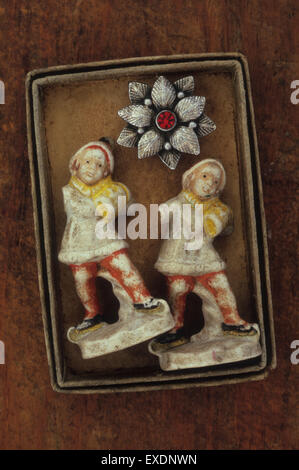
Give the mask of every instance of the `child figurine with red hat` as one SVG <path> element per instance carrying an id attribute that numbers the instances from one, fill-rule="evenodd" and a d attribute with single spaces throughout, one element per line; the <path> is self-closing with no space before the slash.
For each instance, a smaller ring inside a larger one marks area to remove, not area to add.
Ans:
<path id="1" fill-rule="evenodd" d="M 70 266 L 74 277 L 77 293 L 85 310 L 84 320 L 76 327 L 69 330 L 68 336 L 71 341 L 75 342 L 105 325 L 101 308 L 97 295 L 95 280 L 101 269 L 110 275 L 114 282 L 127 293 L 131 300 L 135 311 L 140 312 L 153 312 L 159 309 L 161 303 L 150 295 L 139 272 L 130 260 L 127 251 L 127 245 L 126 241 L 117 237 L 100 239 L 96 234 L 97 214 L 96 210 L 107 204 L 111 204 L 116 211 L 119 196 L 125 196 L 128 205 L 131 199 L 130 190 L 123 184 L 113 181 L 111 177 L 114 167 L 114 160 L 110 144 L 108 139 L 103 138 L 98 141 L 88 143 L 78 150 L 72 157 L 69 164 L 71 178 L 69 182 L 63 189 L 64 204 L 67 220 L 58 260 Z"/>

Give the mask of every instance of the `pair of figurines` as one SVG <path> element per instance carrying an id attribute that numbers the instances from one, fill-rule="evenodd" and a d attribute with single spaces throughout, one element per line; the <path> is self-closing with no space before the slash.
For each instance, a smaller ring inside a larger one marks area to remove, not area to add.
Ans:
<path id="1" fill-rule="evenodd" d="M 73 274 L 77 293 L 85 311 L 82 323 L 68 330 L 68 340 L 79 345 L 83 358 L 90 358 L 121 350 L 151 339 L 148 350 L 159 357 L 161 368 L 167 370 L 207 366 L 244 360 L 261 355 L 258 324 L 249 324 L 241 318 L 238 312 L 236 302 L 225 271 L 225 264 L 213 246 L 213 240 L 220 234 L 229 233 L 232 223 L 232 211 L 219 198 L 226 182 L 224 166 L 217 160 L 207 159 L 200 161 L 183 174 L 181 192 L 165 204 L 181 208 L 187 204 L 191 207 L 190 216 L 194 219 L 198 205 L 202 205 L 202 216 L 203 224 L 201 248 L 187 250 L 185 236 L 175 237 L 170 223 L 169 238 L 163 240 L 155 268 L 165 276 L 168 288 L 168 301 L 152 297 L 139 272 L 130 259 L 127 242 L 117 237 L 99 238 L 96 230 L 97 222 L 105 217 L 105 205 L 109 204 L 117 211 L 119 196 L 124 197 L 128 206 L 132 200 L 130 191 L 124 184 L 113 181 L 114 158 L 109 140 L 105 139 L 89 143 L 78 150 L 72 157 L 69 164 L 71 179 L 63 189 L 63 193 L 67 222 L 58 259 L 69 266 Z M 119 303 L 119 320 L 112 324 L 106 323 L 96 289 L 96 280 L 98 276 L 110 281 Z M 184 333 L 184 319 L 187 296 L 191 291 L 202 299 L 202 308 L 204 319 L 204 329 L 190 338 Z"/>

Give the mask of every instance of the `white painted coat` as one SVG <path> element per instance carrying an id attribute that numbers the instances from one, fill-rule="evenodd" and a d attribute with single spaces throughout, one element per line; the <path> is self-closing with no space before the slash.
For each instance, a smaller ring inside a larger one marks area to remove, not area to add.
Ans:
<path id="1" fill-rule="evenodd" d="M 213 272 L 217 272 L 225 269 L 226 265 L 213 246 L 213 242 L 214 238 L 208 235 L 204 228 L 203 233 L 203 243 L 200 249 L 190 250 L 185 250 L 185 243 L 191 241 L 185 238 L 182 230 L 182 237 L 179 239 L 170 238 L 163 241 L 155 267 L 157 270 L 165 275 L 181 275 L 198 276 Z M 209 216 L 212 216 L 217 224 L 217 235 L 224 229 L 228 222 L 230 209 L 217 199 L 216 212 L 221 213 L 222 217 L 219 218 L 213 211 L 209 211 Z M 175 204 L 183 210 L 182 205 L 188 203 L 184 196 L 184 192 L 181 192 L 178 196 L 166 202 L 168 206 Z M 194 218 L 195 210 L 193 206 L 191 210 L 192 218 L 192 226 L 194 230 Z M 204 221 L 206 216 L 204 208 Z M 209 200 L 208 202 L 203 205 L 210 204 Z M 169 234 L 172 235 L 171 229 Z"/>
<path id="2" fill-rule="evenodd" d="M 116 239 L 99 239 L 96 235 L 96 224 L 98 220 L 95 215 L 95 205 L 89 197 L 85 196 L 77 190 L 69 185 L 66 185 L 63 189 L 64 204 L 67 217 L 67 221 L 61 245 L 61 249 L 58 257 L 60 261 L 66 264 L 80 264 L 95 261 L 99 262 L 103 259 L 119 249 L 125 248 L 129 245 L 123 240 L 119 240 L 116 232 Z M 127 195 L 124 190 L 123 195 Z"/>

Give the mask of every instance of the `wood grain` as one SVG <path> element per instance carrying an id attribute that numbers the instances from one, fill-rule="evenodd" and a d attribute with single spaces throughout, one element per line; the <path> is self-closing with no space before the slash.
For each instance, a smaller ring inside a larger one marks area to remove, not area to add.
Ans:
<path id="1" fill-rule="evenodd" d="M 0 154 L 1 162 L 0 185 L 1 230 L 0 269 L 0 338 L 6 345 L 6 365 L 0 365 L 0 449 L 226 449 L 295 449 L 299 445 L 298 408 L 299 367 L 290 363 L 290 343 L 299 337 L 299 325 L 297 288 L 298 218 L 298 107 L 290 102 L 290 83 L 298 78 L 298 43 L 295 36 L 298 5 L 297 0 L 197 0 L 150 0 L 79 0 L 38 2 L 34 0 L 0 0 L 0 79 L 4 81 L 6 89 L 6 105 L 0 105 Z M 50 387 L 39 301 L 26 136 L 24 80 L 28 70 L 54 65 L 139 56 L 220 51 L 240 51 L 248 57 L 251 76 L 267 218 L 278 358 L 278 367 L 265 381 L 212 388 L 108 395 L 68 396 L 54 393 Z"/>

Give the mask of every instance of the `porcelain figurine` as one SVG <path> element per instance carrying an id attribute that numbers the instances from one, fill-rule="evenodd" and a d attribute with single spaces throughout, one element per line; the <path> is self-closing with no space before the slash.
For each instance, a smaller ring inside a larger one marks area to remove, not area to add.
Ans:
<path id="1" fill-rule="evenodd" d="M 242 319 L 238 311 L 235 297 L 229 283 L 225 269 L 226 265 L 213 246 L 214 239 L 221 234 L 229 234 L 232 230 L 232 210 L 219 199 L 226 182 L 226 175 L 223 165 L 216 159 L 205 159 L 196 164 L 183 174 L 182 183 L 183 188 L 179 195 L 165 204 L 182 208 L 184 204 L 190 205 L 193 220 L 197 204 L 202 204 L 203 236 L 200 248 L 193 250 L 186 250 L 186 240 L 183 235 L 180 239 L 169 238 L 163 242 L 155 268 L 166 276 L 169 294 L 168 300 L 175 322 L 174 328 L 151 342 L 149 348 L 151 352 L 159 357 L 161 368 L 167 370 L 207 366 L 244 360 L 261 355 L 259 339 L 260 335 L 258 325 L 249 323 Z M 197 294 L 202 300 L 202 308 L 204 319 L 204 329 L 190 338 L 186 337 L 184 330 L 184 318 L 187 294 L 191 292 Z"/>
<path id="2" fill-rule="evenodd" d="M 140 274 L 128 256 L 128 245 L 126 241 L 117 236 L 104 238 L 99 238 L 96 232 L 97 222 L 105 217 L 107 204 L 112 206 L 117 214 L 118 199 L 121 195 L 129 206 L 132 194 L 124 184 L 111 180 L 114 167 L 114 158 L 109 140 L 104 138 L 99 141 L 91 142 L 79 149 L 70 159 L 69 168 L 71 175 L 70 181 L 63 189 L 64 204 L 67 220 L 58 259 L 69 266 L 73 274 L 77 293 L 85 311 L 83 321 L 78 325 L 68 330 L 68 340 L 79 345 L 84 358 L 94 357 L 125 348 L 154 337 L 172 328 L 173 320 L 165 300 L 153 298 L 146 287 Z M 98 297 L 95 282 L 97 275 L 111 281 L 114 292 L 120 303 L 119 320 L 113 324 L 107 324 Z"/>

